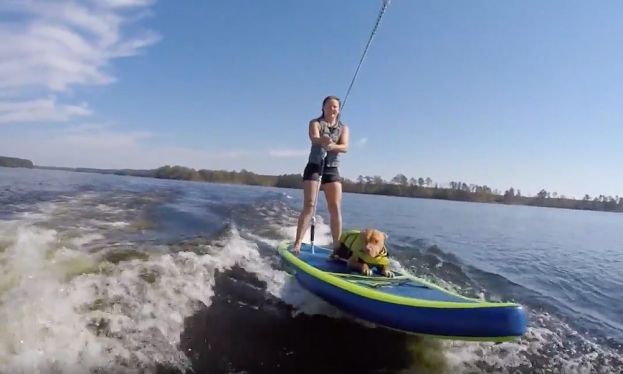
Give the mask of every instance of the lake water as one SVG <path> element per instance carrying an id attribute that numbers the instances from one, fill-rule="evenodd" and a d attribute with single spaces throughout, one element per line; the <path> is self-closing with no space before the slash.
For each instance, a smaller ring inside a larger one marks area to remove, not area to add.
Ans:
<path id="1" fill-rule="evenodd" d="M 526 307 L 530 324 L 526 335 L 517 341 L 500 344 L 434 340 L 401 334 L 354 320 L 306 291 L 280 269 L 274 246 L 283 239 L 292 239 L 302 199 L 302 190 L 225 185 L 57 171 L 0 168 L 0 373 L 99 372 L 212 372 L 252 373 L 301 372 L 518 373 L 623 373 L 623 218 L 622 214 L 350 194 L 343 196 L 344 228 L 378 227 L 389 234 L 389 250 L 400 268 L 472 297 L 483 290 L 487 299 L 517 301 Z M 318 242 L 329 243 L 328 216 L 322 196 L 319 208 Z"/>

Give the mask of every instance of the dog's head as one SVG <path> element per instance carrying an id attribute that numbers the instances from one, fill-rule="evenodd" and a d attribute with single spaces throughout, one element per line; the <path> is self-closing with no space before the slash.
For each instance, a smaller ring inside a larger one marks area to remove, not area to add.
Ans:
<path id="1" fill-rule="evenodd" d="M 367 254 L 372 257 L 376 257 L 382 250 L 385 245 L 385 239 L 386 235 L 382 232 L 376 229 L 369 229 L 361 230 L 360 235 L 364 243 L 364 249 Z"/>

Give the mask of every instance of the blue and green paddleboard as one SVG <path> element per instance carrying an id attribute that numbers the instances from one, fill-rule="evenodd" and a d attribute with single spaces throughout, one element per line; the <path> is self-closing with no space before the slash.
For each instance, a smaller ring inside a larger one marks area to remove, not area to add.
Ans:
<path id="1" fill-rule="evenodd" d="M 395 272 L 395 278 L 387 278 L 381 275 L 365 276 L 355 273 L 348 268 L 344 262 L 329 259 L 330 249 L 315 245 L 313 250 L 310 244 L 302 244 L 300 255 L 294 255 L 291 251 L 292 243 L 285 241 L 278 246 L 278 251 L 286 268 L 303 287 L 336 307 L 361 319 L 386 327 L 412 333 L 449 339 L 489 341 L 499 342 L 512 340 L 523 335 L 526 330 L 527 321 L 525 311 L 521 305 L 505 302 L 489 302 L 462 296 L 410 275 Z"/>

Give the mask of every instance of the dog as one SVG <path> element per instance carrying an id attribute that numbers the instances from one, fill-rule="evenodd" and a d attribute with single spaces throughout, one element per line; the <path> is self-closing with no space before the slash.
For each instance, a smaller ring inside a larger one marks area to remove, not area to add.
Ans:
<path id="1" fill-rule="evenodd" d="M 371 276 L 373 273 L 372 268 L 376 266 L 385 277 L 393 277 L 393 273 L 390 270 L 388 253 L 385 246 L 386 234 L 376 229 L 370 228 L 362 230 L 351 230 L 343 232 L 340 238 L 340 247 L 333 251 L 330 258 L 345 260 L 349 268 L 355 269 L 364 275 Z"/>

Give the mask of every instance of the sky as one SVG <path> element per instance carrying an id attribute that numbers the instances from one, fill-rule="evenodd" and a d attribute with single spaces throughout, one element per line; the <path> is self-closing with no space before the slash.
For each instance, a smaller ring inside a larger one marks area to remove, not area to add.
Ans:
<path id="1" fill-rule="evenodd" d="M 302 173 L 309 152 L 308 123 L 320 113 L 322 99 L 329 94 L 344 98 L 383 1 L 379 0 L 155 1 L 151 0 L 2 0 L 0 10 L 0 155 L 30 159 L 37 165 L 75 167 L 150 169 L 165 165 L 180 165 L 200 169 L 246 170 L 266 174 Z M 622 165 L 623 113 L 623 2 L 616 0 L 593 2 L 573 0 L 521 0 L 497 1 L 393 0 L 389 5 L 341 115 L 350 130 L 349 152 L 341 156 L 341 174 L 348 178 L 377 175 L 389 180 L 400 173 L 410 178 L 428 177 L 443 186 L 452 181 L 488 186 L 503 191 L 511 187 L 529 196 L 543 189 L 567 196 L 623 195 Z"/>

